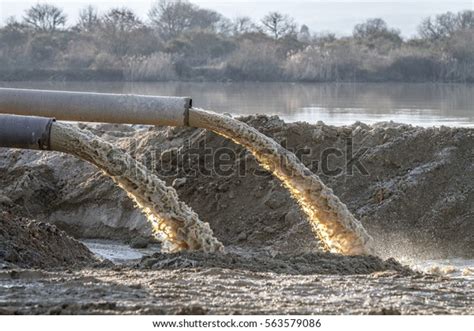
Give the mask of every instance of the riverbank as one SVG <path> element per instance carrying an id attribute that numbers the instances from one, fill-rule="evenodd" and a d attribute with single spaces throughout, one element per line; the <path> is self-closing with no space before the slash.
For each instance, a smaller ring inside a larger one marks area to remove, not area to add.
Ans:
<path id="1" fill-rule="evenodd" d="M 459 80 L 459 79 L 434 80 L 430 77 L 414 77 L 408 78 L 401 75 L 393 75 L 393 77 L 380 77 L 361 72 L 357 75 L 344 79 L 330 79 L 326 80 L 322 79 L 309 79 L 297 80 L 280 78 L 273 80 L 264 80 L 256 79 L 228 77 L 222 72 L 208 68 L 193 68 L 187 77 L 182 77 L 172 80 L 156 78 L 157 79 L 135 78 L 126 76 L 122 69 L 41 69 L 30 69 L 0 70 L 0 81 L 9 82 L 99 82 L 118 82 L 151 83 L 164 82 L 173 83 L 180 82 L 184 83 L 195 82 L 220 83 L 294 83 L 368 83 L 417 83 L 440 84 L 465 84 L 470 85 L 474 84 L 474 80 L 468 79 Z"/>

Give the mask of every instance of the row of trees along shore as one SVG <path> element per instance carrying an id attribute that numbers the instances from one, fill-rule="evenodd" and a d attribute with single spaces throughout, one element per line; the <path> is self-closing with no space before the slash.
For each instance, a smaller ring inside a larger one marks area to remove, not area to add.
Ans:
<path id="1" fill-rule="evenodd" d="M 419 24 L 417 36 L 407 39 L 402 37 L 399 30 L 390 27 L 380 18 L 369 19 L 355 26 L 352 35 L 339 37 L 331 33 L 314 33 L 305 25 L 299 25 L 290 16 L 277 12 L 270 12 L 258 22 L 246 17 L 227 18 L 212 10 L 201 8 L 186 1 L 162 0 L 154 3 L 145 21 L 128 8 L 114 8 L 100 14 L 92 5 L 81 9 L 77 22 L 70 22 L 60 8 L 47 4 L 37 4 L 26 10 L 22 18 L 10 18 L 0 26 L 0 80 L 68 79 L 73 80 L 190 81 L 285 81 L 314 82 L 393 81 L 416 82 L 474 82 L 474 10 L 468 10 L 456 13 L 449 12 L 425 19 Z"/>

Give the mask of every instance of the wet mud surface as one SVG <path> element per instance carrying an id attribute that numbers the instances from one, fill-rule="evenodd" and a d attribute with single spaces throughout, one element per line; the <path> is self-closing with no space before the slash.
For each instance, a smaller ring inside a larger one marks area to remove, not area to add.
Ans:
<path id="1" fill-rule="evenodd" d="M 229 253 L 154 253 L 137 260 L 134 255 L 123 260 L 125 264 L 119 265 L 106 260 L 99 262 L 85 246 L 53 226 L 25 219 L 7 218 L 3 213 L 2 228 L 2 252 L 11 252 L 0 259 L 0 314 L 472 314 L 474 305 L 474 288 L 472 280 L 461 277 L 447 277 L 416 272 L 392 259 L 386 260 L 371 256 L 345 256 L 328 253 L 295 254 L 291 255 L 277 254 L 272 256 L 266 251 L 244 251 L 235 247 L 228 247 Z M 116 251 L 121 245 L 110 245 L 110 252 Z M 25 259 L 11 259 L 14 254 Z M 105 249 L 107 245 L 102 243 L 101 248 Z"/>
<path id="2" fill-rule="evenodd" d="M 76 271 L 52 272 L 42 271 L 0 271 L 0 313 L 7 314 L 214 314 L 474 314 L 474 291 L 472 281 L 420 275 L 404 276 L 390 271 L 366 275 L 294 275 L 215 268 L 191 268 L 167 270 L 139 270 L 132 268 L 90 269 Z"/>
<path id="3" fill-rule="evenodd" d="M 343 275 L 358 274 L 368 274 L 381 271 L 396 271 L 402 274 L 408 274 L 412 273 L 409 268 L 403 266 L 393 259 L 385 260 L 372 256 L 344 256 L 336 254 L 326 253 L 319 253 L 292 255 L 281 255 L 271 256 L 260 254 L 250 254 L 246 251 L 245 255 L 237 253 L 217 254 L 208 254 L 197 252 L 183 252 L 172 254 L 156 253 L 150 256 L 144 257 L 139 264 L 139 268 L 148 269 L 177 269 L 200 268 L 217 268 L 233 270 L 247 270 L 251 272 L 271 272 L 279 274 L 291 274 L 295 275 L 318 274 L 339 274 Z"/>

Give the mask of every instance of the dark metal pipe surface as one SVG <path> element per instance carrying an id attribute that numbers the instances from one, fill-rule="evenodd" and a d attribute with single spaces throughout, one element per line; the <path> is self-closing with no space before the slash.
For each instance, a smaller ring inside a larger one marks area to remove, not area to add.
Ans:
<path id="1" fill-rule="evenodd" d="M 0 147 L 16 148 L 42 150 L 50 150 L 50 138 L 51 126 L 55 119 L 50 118 L 27 116 L 5 115 L 0 114 Z"/>

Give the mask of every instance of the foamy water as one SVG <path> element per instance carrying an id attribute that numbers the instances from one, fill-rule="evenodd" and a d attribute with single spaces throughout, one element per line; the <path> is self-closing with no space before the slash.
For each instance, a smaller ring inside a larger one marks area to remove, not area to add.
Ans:
<path id="1" fill-rule="evenodd" d="M 408 262 L 409 265 L 415 270 L 427 273 L 452 277 L 460 278 L 464 278 L 474 280 L 474 259 L 469 259 L 454 258 L 450 259 L 426 260 Z"/>
<path id="2" fill-rule="evenodd" d="M 138 205 L 159 235 L 164 235 L 170 251 L 185 249 L 212 252 L 223 250 L 223 246 L 214 236 L 209 224 L 201 221 L 198 216 L 190 207 L 180 200 L 174 188 L 166 186 L 164 182 L 149 171 L 146 167 L 118 148 L 87 131 L 78 128 L 70 124 L 55 122 L 51 129 L 51 144 L 53 150 L 65 152 L 79 157 L 95 165 L 102 170 L 118 185 L 125 190 L 131 199 Z"/>
<path id="3" fill-rule="evenodd" d="M 315 233 L 328 251 L 350 255 L 375 253 L 372 248 L 372 239 L 360 223 L 332 191 L 293 154 L 271 139 L 245 123 L 213 112 L 195 108 L 190 110 L 189 117 L 190 126 L 208 129 L 231 140 L 245 147 L 251 152 L 262 167 L 276 176 L 289 191 L 305 213 Z"/>

